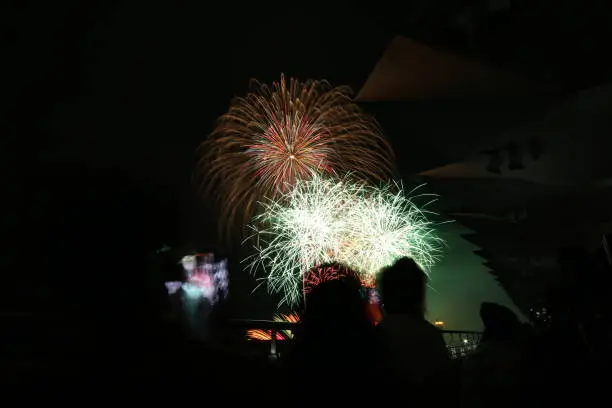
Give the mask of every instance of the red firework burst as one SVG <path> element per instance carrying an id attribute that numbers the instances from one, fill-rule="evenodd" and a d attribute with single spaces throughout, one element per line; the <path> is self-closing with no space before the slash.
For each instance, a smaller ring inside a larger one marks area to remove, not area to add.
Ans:
<path id="1" fill-rule="evenodd" d="M 360 282 L 361 280 L 357 273 L 343 265 L 337 264 L 331 264 L 329 265 L 322 265 L 313 268 L 304 275 L 303 288 L 304 296 L 308 295 L 313 288 L 324 282 L 328 281 L 344 279 L 353 279 Z"/>

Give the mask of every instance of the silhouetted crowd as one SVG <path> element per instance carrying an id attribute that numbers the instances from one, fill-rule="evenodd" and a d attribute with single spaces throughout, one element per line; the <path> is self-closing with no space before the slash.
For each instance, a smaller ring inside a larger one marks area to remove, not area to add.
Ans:
<path id="1" fill-rule="evenodd" d="M 251 357 L 223 347 L 223 341 L 213 345 L 193 341 L 186 332 L 162 317 L 169 307 L 162 281 L 151 283 L 150 254 L 154 248 L 151 229 L 141 212 L 142 204 L 127 188 L 111 198 L 92 186 L 84 185 L 57 207 L 55 226 L 48 229 L 43 257 L 53 298 L 48 307 L 64 316 L 71 333 L 51 345 L 46 339 L 33 339 L 33 347 L 39 349 L 39 365 L 13 368 L 3 383 L 26 385 L 29 390 L 51 389 L 62 400 L 80 401 L 112 396 L 122 398 L 130 393 L 143 400 L 164 398 L 175 403 L 226 404 L 242 402 L 258 405 L 386 404 L 417 405 L 451 403 L 465 407 L 504 407 L 550 405 L 561 396 L 586 402 L 601 374 L 574 351 L 580 346 L 575 338 L 567 339 L 563 330 L 540 332 L 521 322 L 510 310 L 497 304 L 483 303 L 480 312 L 485 329 L 477 349 L 463 360 L 451 360 L 441 331 L 425 320 L 427 277 L 415 262 L 405 257 L 380 273 L 378 287 L 385 318 L 375 326 L 367 313 L 367 301 L 357 280 L 349 277 L 323 283 L 312 289 L 305 300 L 302 320 L 296 331 L 292 348 L 279 363 Z"/>

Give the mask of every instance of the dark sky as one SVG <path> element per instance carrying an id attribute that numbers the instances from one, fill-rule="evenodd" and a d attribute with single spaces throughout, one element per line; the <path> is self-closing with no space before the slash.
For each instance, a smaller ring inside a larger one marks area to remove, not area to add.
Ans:
<path id="1" fill-rule="evenodd" d="M 325 12 L 312 11 L 306 14 L 299 4 L 267 9 L 241 5 L 237 10 L 221 5 L 207 7 L 191 2 L 158 2 L 145 8 L 126 3 L 111 10 L 93 12 L 87 27 L 74 27 L 75 32 L 64 37 L 76 47 L 70 55 L 55 57 L 62 85 L 54 84 L 53 95 L 66 95 L 60 102 L 56 98 L 48 125 L 56 140 L 55 152 L 60 156 L 70 156 L 96 166 L 114 166 L 123 168 L 129 173 L 176 190 L 185 211 L 195 210 L 194 219 L 187 217 L 187 230 L 202 222 L 205 229 L 209 224 L 200 203 L 194 203 L 191 181 L 196 146 L 210 132 L 215 118 L 225 111 L 232 96 L 246 92 L 250 77 L 270 81 L 278 78 L 281 72 L 302 78 L 325 78 L 335 83 L 348 84 L 358 89 L 369 73 L 387 42 L 381 30 L 364 28 L 370 25 L 337 4 L 325 7 Z M 197 236 L 197 241 L 209 246 L 214 243 L 206 237 Z M 62 50 L 66 45 L 56 44 Z"/>
<path id="2" fill-rule="evenodd" d="M 211 129 L 214 119 L 226 109 L 232 96 L 246 91 L 250 77 L 268 81 L 278 78 L 281 72 L 303 78 L 326 78 L 335 83 L 347 84 L 359 89 L 385 46 L 386 36 L 379 30 L 361 28 L 365 25 L 338 4 L 305 13 L 302 6 L 286 4 L 281 8 L 264 10 L 253 6 L 230 7 L 217 4 L 207 7 L 191 2 L 158 2 L 142 8 L 129 1 L 112 5 L 66 7 L 62 9 L 52 6 L 19 11 L 21 19 L 16 23 L 21 42 L 16 56 L 27 63 L 20 67 L 20 108 L 26 105 L 32 117 L 43 118 L 40 150 L 53 151 L 52 155 L 69 156 L 98 165 L 121 166 L 142 176 L 173 185 L 192 168 L 194 148 Z"/>
<path id="3" fill-rule="evenodd" d="M 87 180 L 91 172 L 101 174 L 110 170 L 138 188 L 158 194 L 143 211 L 160 219 L 159 235 L 171 245 L 197 247 L 202 250 L 217 250 L 213 217 L 193 187 L 192 178 L 197 144 L 210 132 L 215 118 L 225 111 L 232 97 L 246 91 L 250 77 L 268 81 L 278 78 L 281 72 L 302 78 L 323 78 L 358 89 L 366 78 L 385 46 L 386 36 L 378 30 L 364 30 L 359 16 L 346 11 L 339 2 L 318 6 L 284 2 L 275 7 L 263 8 L 254 4 L 227 4 L 181 1 L 152 2 L 148 4 L 129 2 L 68 2 L 53 4 L 41 2 L 18 6 L 9 13 L 14 35 L 10 58 L 12 71 L 7 82 L 11 101 L 8 145 L 3 162 L 11 181 L 6 188 L 10 208 L 12 232 L 21 249 L 13 254 L 18 263 L 38 244 L 31 232 L 43 230 L 61 211 L 61 204 L 49 204 L 66 190 L 79 190 L 79 185 L 99 183 L 98 188 L 112 195 L 113 181 Z M 252 286 L 251 280 L 235 279 L 233 293 L 256 308 L 267 310 L 264 293 L 245 299 Z M 232 252 L 231 262 L 237 263 L 240 256 Z M 29 292 L 37 284 L 28 281 Z"/>
<path id="4" fill-rule="evenodd" d="M 215 118 L 225 111 L 232 96 L 243 93 L 252 77 L 265 81 L 276 80 L 281 72 L 301 78 L 325 78 L 335 84 L 346 84 L 359 90 L 393 34 L 389 27 L 377 25 L 367 9 L 347 6 L 343 1 L 313 3 L 285 2 L 266 8 L 254 3 L 220 3 L 207 5 L 203 2 L 188 1 L 134 2 L 66 2 L 18 7 L 9 14 L 16 40 L 10 53 L 13 71 L 7 83 L 12 102 L 10 112 L 8 149 L 3 149 L 5 170 L 17 181 L 6 187 L 17 196 L 23 196 L 24 190 L 37 189 L 37 183 L 53 183 L 53 177 L 41 177 L 59 163 L 77 162 L 92 168 L 117 169 L 135 183 L 145 184 L 164 197 L 152 204 L 152 211 L 180 226 L 169 240 L 179 245 L 200 245 L 204 249 L 217 248 L 212 216 L 192 188 L 195 146 L 210 132 Z M 490 284 L 474 284 L 460 295 L 471 300 L 463 302 L 457 290 L 448 303 L 440 301 L 446 290 L 468 280 L 478 282 L 479 277 L 445 273 L 434 284 L 440 293 L 432 295 L 431 313 L 440 318 L 458 310 L 451 318 L 454 327 L 475 328 L 478 324 L 474 313 L 480 300 L 503 299 L 501 290 Z M 477 266 L 479 260 L 461 243 L 456 230 L 448 240 L 453 254 L 447 258 L 443 268 L 452 269 L 466 257 Z M 397 151 L 413 149 L 412 140 L 402 136 L 392 139 Z M 249 283 L 242 282 L 236 290 L 247 294 Z"/>

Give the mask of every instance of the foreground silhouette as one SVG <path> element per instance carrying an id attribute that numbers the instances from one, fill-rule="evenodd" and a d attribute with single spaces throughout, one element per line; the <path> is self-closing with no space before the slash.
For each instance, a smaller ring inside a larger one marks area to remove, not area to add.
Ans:
<path id="1" fill-rule="evenodd" d="M 383 306 L 384 317 L 378 328 L 381 334 L 384 346 L 386 363 L 392 379 L 389 389 L 389 393 L 395 393 L 398 399 L 415 402 L 415 398 L 430 397 L 433 390 L 445 389 L 444 395 L 435 395 L 438 401 L 450 398 L 454 391 L 450 358 L 441 332 L 424 318 L 425 309 L 427 276 L 411 258 L 401 258 L 393 265 L 383 270 L 379 278 L 379 289 Z"/>
<path id="2" fill-rule="evenodd" d="M 480 313 L 485 329 L 480 343 L 475 351 L 466 357 L 462 369 L 462 406 L 472 408 L 491 406 L 514 407 L 523 405 L 527 381 L 528 367 L 527 340 L 526 329 L 511 310 L 498 304 L 485 302 L 481 306 Z"/>
<path id="3" fill-rule="evenodd" d="M 376 355 L 378 348 L 374 328 L 367 314 L 365 299 L 362 295 L 359 281 L 347 276 L 343 279 L 324 282 L 313 288 L 307 297 L 301 325 L 297 331 L 293 350 L 287 361 L 287 379 L 293 394 L 293 400 L 303 405 L 315 405 L 321 402 L 334 400 L 341 402 L 362 405 L 370 396 L 372 389 L 358 389 L 364 380 L 375 384 L 380 375 L 379 360 Z"/>

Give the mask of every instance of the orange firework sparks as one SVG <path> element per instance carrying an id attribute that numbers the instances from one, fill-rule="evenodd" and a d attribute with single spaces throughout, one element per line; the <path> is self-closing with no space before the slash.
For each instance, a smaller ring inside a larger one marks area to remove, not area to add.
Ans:
<path id="1" fill-rule="evenodd" d="M 304 179 L 314 174 L 326 173 L 351 174 L 358 180 L 369 181 L 387 180 L 395 175 L 393 151 L 372 116 L 366 114 L 352 101 L 350 88 L 344 87 L 333 87 L 326 81 L 312 81 L 300 82 L 294 79 L 287 81 L 282 75 L 280 82 L 275 82 L 271 86 L 254 81 L 252 91 L 244 97 L 233 100 L 227 113 L 221 116 L 212 134 L 201 144 L 199 165 L 206 189 L 218 198 L 221 218 L 228 232 L 245 224 L 255 212 L 257 202 L 263 198 L 274 198 L 289 187 L 298 179 Z"/>
<path id="2" fill-rule="evenodd" d="M 246 332 L 247 339 L 251 340 L 266 341 L 272 341 L 272 330 L 255 329 L 251 329 Z M 294 313 L 289 314 L 284 314 L 278 315 L 274 317 L 274 321 L 280 322 L 284 322 L 299 323 L 300 319 L 299 315 Z M 293 338 L 293 332 L 290 330 L 282 330 L 277 332 L 276 333 L 276 340 L 288 340 Z"/>
<path id="3" fill-rule="evenodd" d="M 299 323 L 300 321 L 300 317 L 298 314 L 294 313 L 289 313 L 291 314 L 283 314 L 275 318 L 275 321 L 281 321 L 293 323 Z"/>
<path id="4" fill-rule="evenodd" d="M 271 341 L 272 335 L 270 330 L 256 329 L 247 330 L 247 338 L 250 340 L 267 341 Z M 276 340 L 285 340 L 285 338 L 281 332 L 276 332 Z"/>

